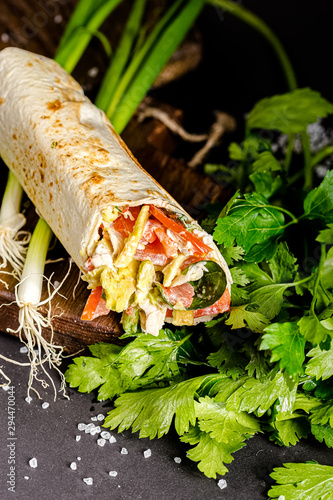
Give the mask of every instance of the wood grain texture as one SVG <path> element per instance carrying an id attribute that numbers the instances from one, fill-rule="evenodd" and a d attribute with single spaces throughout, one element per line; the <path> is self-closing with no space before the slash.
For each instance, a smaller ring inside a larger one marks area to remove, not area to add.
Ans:
<path id="1" fill-rule="evenodd" d="M 186 167 L 186 163 L 172 156 L 178 143 L 165 126 L 155 120 L 148 120 L 141 124 L 134 116 L 123 134 L 123 138 L 143 166 L 193 217 L 197 218 L 205 204 L 219 200 L 224 201 L 227 195 L 222 187 L 209 178 Z M 53 55 L 65 25 L 76 2 L 72 0 L 60 0 L 56 2 L 44 0 L 2 0 L 0 18 L 0 49 L 10 45 L 16 46 L 49 56 Z M 70 275 L 57 295 L 52 301 L 52 310 L 54 334 L 53 340 L 58 344 L 65 346 L 69 352 L 75 352 L 89 344 L 101 341 L 115 342 L 121 334 L 120 315 L 113 313 L 90 322 L 81 321 L 80 316 L 89 293 L 84 282 L 80 281 L 78 268 L 73 264 Z M 18 326 L 18 307 L 13 303 L 14 299 L 15 278 L 0 273 L 0 278 L 7 283 L 8 288 L 0 282 L 0 330 L 6 332 L 8 328 L 15 330 Z M 52 276 L 53 283 L 61 281 L 68 270 L 69 258 L 59 242 L 49 253 L 49 259 L 64 258 L 61 262 L 47 264 L 45 271 L 47 277 Z M 86 70 L 79 65 L 75 76 L 92 94 L 99 81 L 87 82 Z M 34 208 L 27 199 L 25 205 L 25 214 L 27 218 L 27 229 L 32 230 L 37 220 Z M 4 190 L 7 177 L 7 169 L 2 162 L 0 168 L 0 192 Z M 165 105 L 153 103 L 159 105 L 176 119 L 181 120 L 182 112 Z M 84 61 L 85 68 L 90 67 L 92 63 L 90 57 Z M 49 339 L 52 332 L 45 330 L 45 337 Z M 46 298 L 46 284 L 42 298 Z M 47 310 L 45 306 L 40 310 L 46 314 Z M 94 47 L 89 47 L 90 55 Z M 33 24 L 39 28 L 34 30 Z"/>

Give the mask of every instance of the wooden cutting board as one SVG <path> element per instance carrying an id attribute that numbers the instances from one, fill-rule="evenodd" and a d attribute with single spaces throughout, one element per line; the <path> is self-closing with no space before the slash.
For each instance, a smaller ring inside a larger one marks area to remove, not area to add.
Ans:
<path id="1" fill-rule="evenodd" d="M 173 157 L 177 142 L 165 126 L 155 120 L 149 120 L 140 124 L 135 116 L 124 132 L 123 138 L 143 166 L 193 217 L 198 218 L 204 206 L 208 203 L 226 199 L 227 193 L 223 193 L 223 188 L 212 180 L 186 167 L 184 162 Z M 10 0 L 3 0 L 0 15 L 0 49 L 11 45 L 16 46 L 52 57 L 66 23 L 76 2 L 71 0 L 54 5 L 58 12 L 48 12 L 38 0 L 18 0 L 14 3 Z M 113 313 L 90 322 L 81 321 L 80 317 L 89 292 L 86 288 L 86 284 L 79 279 L 79 269 L 73 264 L 69 275 L 57 296 L 52 301 L 52 308 L 54 335 L 53 340 L 60 345 L 64 345 L 68 351 L 73 352 L 89 344 L 101 341 L 116 341 L 121 334 L 120 315 Z M 86 56 L 73 74 L 92 95 L 102 76 L 104 60 L 101 49 L 95 40 L 96 47 L 90 46 Z M 8 275 L 0 274 L 0 278 L 8 284 L 0 283 L 0 331 L 6 332 L 8 328 L 15 330 L 18 326 L 18 307 L 13 303 L 16 280 Z M 69 257 L 59 243 L 49 253 L 49 259 L 64 259 L 59 262 L 47 264 L 45 271 L 47 277 L 51 276 L 54 283 L 61 282 L 69 268 Z M 27 229 L 32 231 L 37 219 L 34 208 L 26 199 L 25 214 L 27 218 Z M 94 83 L 87 76 L 87 69 L 100 62 L 101 71 Z M 8 171 L 0 159 L 0 192 L 4 190 Z M 165 105 L 159 105 L 176 119 L 181 120 L 182 112 Z M 45 305 L 40 311 L 44 314 L 48 313 Z M 50 331 L 46 330 L 44 334 L 46 338 L 50 337 Z M 115 14 L 121 17 L 122 13 L 120 8 Z M 47 297 L 45 285 L 42 299 Z"/>

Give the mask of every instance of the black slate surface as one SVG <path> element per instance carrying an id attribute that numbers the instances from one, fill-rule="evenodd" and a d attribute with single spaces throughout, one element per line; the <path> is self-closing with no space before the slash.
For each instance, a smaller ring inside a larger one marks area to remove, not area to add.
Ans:
<path id="1" fill-rule="evenodd" d="M 54 403 L 52 389 L 40 390 L 42 401 L 32 393 L 33 400 L 29 405 L 25 400 L 27 393 L 28 368 L 2 362 L 4 372 L 10 377 L 15 393 L 15 436 L 9 436 L 7 427 L 8 421 L 7 405 L 9 392 L 0 388 L 0 499 L 34 500 L 38 498 L 50 500 L 74 500 L 95 498 L 99 500 L 138 500 L 202 500 L 261 500 L 267 498 L 267 492 L 272 481 L 269 475 L 273 468 L 288 462 L 315 460 L 324 465 L 333 465 L 333 451 L 313 440 L 303 441 L 293 448 L 281 448 L 269 442 L 265 436 L 259 435 L 249 440 L 247 446 L 234 454 L 234 460 L 224 478 L 227 482 L 227 487 L 221 491 L 216 480 L 206 478 L 186 456 L 186 447 L 173 432 L 159 440 L 139 439 L 137 434 L 112 432 L 118 442 L 111 444 L 107 442 L 103 448 L 97 445 L 98 435 L 92 436 L 77 429 L 78 423 L 90 424 L 92 415 L 106 414 L 110 407 L 107 402 L 96 402 L 94 394 L 81 394 L 69 388 L 70 401 L 60 396 Z M 20 353 L 21 344 L 18 340 L 0 333 L 0 354 L 24 363 L 27 355 Z M 10 453 L 9 443 L 15 443 L 15 493 L 8 490 L 10 467 L 8 460 Z M 31 468 L 28 461 L 36 457 L 38 464 L 37 468 Z M 93 485 L 86 485 L 82 480 L 87 477 L 93 477 Z M 151 449 L 151 457 L 144 458 L 143 451 Z M 109 477 L 109 471 L 118 471 L 117 477 Z M 77 471 L 70 468 L 71 462 L 77 462 Z M 47 409 L 42 408 L 42 402 L 50 402 Z M 128 455 L 120 454 L 122 448 L 127 448 Z M 173 460 L 179 456 L 182 460 L 179 465 Z M 59 386 L 59 378 L 53 373 L 55 382 Z M 81 436 L 80 441 L 76 441 L 77 434 Z M 4 380 L 0 375 L 0 384 Z"/>

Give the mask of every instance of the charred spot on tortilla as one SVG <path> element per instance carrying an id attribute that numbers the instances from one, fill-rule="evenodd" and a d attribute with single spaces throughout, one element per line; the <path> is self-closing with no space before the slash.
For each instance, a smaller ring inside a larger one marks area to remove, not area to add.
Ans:
<path id="1" fill-rule="evenodd" d="M 56 111 L 59 110 L 62 106 L 62 104 L 60 100 L 58 99 L 52 102 L 49 102 L 46 104 L 48 109 L 52 111 Z"/>

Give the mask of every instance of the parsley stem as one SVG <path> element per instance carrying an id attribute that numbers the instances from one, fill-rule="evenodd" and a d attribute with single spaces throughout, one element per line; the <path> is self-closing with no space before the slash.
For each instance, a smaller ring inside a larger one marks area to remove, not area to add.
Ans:
<path id="1" fill-rule="evenodd" d="M 315 314 L 315 304 L 317 299 L 316 294 L 317 296 L 317 291 L 321 278 L 323 268 L 326 257 L 326 246 L 323 242 L 321 245 L 321 255 L 318 267 L 313 290 L 313 296 L 310 307 L 310 314 Z"/>
<path id="2" fill-rule="evenodd" d="M 284 213 L 288 215 L 292 220 L 292 221 L 288 223 L 285 227 L 289 226 L 290 225 L 298 222 L 298 219 L 289 211 L 288 210 L 278 206 L 272 205 L 271 205 L 273 208 L 279 210 L 279 211 Z"/>
<path id="3" fill-rule="evenodd" d="M 303 189 L 306 191 L 310 191 L 312 188 L 312 166 L 311 153 L 310 142 L 309 137 L 306 131 L 301 133 L 301 135 L 304 157 L 304 184 Z"/>
<path id="4" fill-rule="evenodd" d="M 292 157 L 294 145 L 295 138 L 295 134 L 290 134 L 288 141 L 288 143 L 285 160 L 284 167 L 285 167 L 285 171 L 288 175 Z"/>
<path id="5" fill-rule="evenodd" d="M 318 164 L 324 159 L 328 156 L 333 155 L 333 145 L 329 145 L 322 148 L 322 149 L 317 152 L 317 154 L 312 157 L 311 162 L 311 167 L 313 168 Z"/>
<path id="6" fill-rule="evenodd" d="M 302 177 L 303 177 L 304 173 L 304 169 L 302 169 L 297 172 L 291 177 L 288 180 L 288 186 L 290 186 L 296 182 Z"/>
<path id="7" fill-rule="evenodd" d="M 178 341 L 177 342 L 178 345 L 180 346 L 184 343 L 191 338 L 192 334 L 192 333 L 186 336 L 182 339 Z"/>
<path id="8" fill-rule="evenodd" d="M 264 21 L 250 11 L 233 1 L 229 0 L 207 0 L 207 2 L 228 12 L 229 12 L 247 23 L 263 35 L 269 43 L 270 43 L 276 54 L 282 67 L 289 89 L 293 90 L 297 88 L 297 83 L 294 71 L 290 61 L 285 51 L 283 46 L 278 38 L 275 34 L 267 25 Z"/>
<path id="9" fill-rule="evenodd" d="M 311 275 L 303 279 L 296 282 L 294 282 L 287 285 L 289 286 L 297 286 L 301 284 L 305 283 L 311 280 L 313 276 Z"/>

